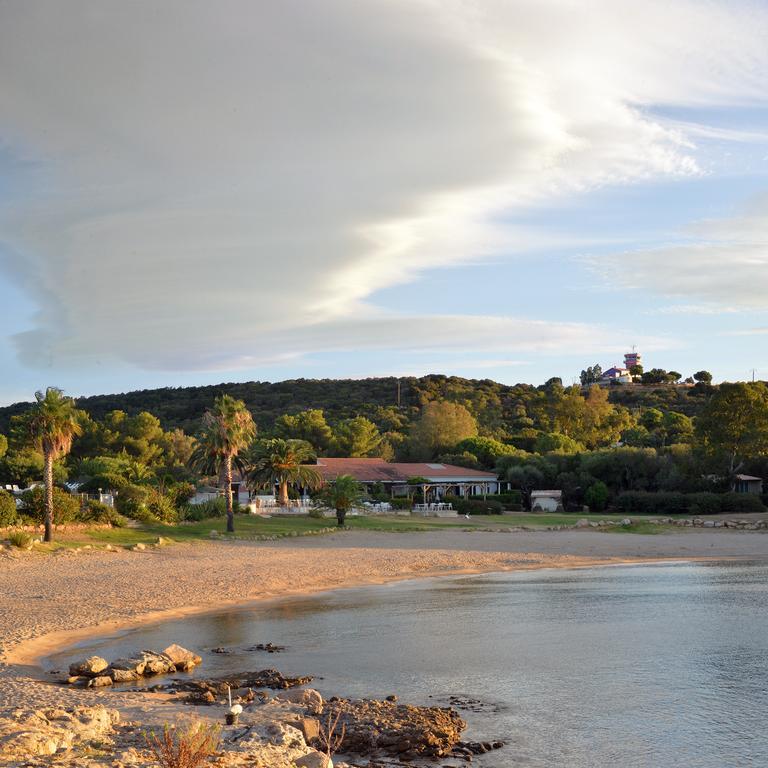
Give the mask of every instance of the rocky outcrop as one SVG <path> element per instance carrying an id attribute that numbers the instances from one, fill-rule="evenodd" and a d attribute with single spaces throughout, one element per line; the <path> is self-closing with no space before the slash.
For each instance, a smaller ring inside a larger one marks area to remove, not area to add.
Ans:
<path id="1" fill-rule="evenodd" d="M 9 764 L 15 760 L 27 760 L 34 756 L 51 756 L 97 742 L 102 745 L 108 740 L 119 720 L 119 712 L 101 706 L 66 709 L 51 708 L 38 710 L 16 709 L 10 716 L 0 718 L 0 764 Z"/>
<path id="2" fill-rule="evenodd" d="M 278 699 L 297 704 L 305 708 L 310 714 L 319 714 L 323 712 L 323 699 L 321 694 L 317 691 L 313 689 L 296 689 L 282 691 L 276 695 Z"/>
<path id="3" fill-rule="evenodd" d="M 333 698 L 326 703 L 326 712 L 331 724 L 339 714 L 336 734 L 342 739 L 338 752 L 371 755 L 382 753 L 410 759 L 420 757 L 443 757 L 452 754 L 466 725 L 454 708 L 409 706 L 387 701 L 369 700 L 349 700 Z"/>
<path id="4" fill-rule="evenodd" d="M 202 657 L 174 643 L 160 653 L 152 651 L 143 651 L 135 657 L 116 659 L 110 663 L 100 657 L 94 656 L 79 662 L 73 663 L 69 668 L 70 676 L 67 680 L 68 684 L 91 687 L 100 687 L 118 683 L 127 683 L 136 681 L 141 678 L 191 670 L 201 663 Z"/>
<path id="5" fill-rule="evenodd" d="M 242 704 L 249 703 L 257 699 L 263 699 L 267 696 L 253 689 L 268 688 L 275 690 L 285 690 L 306 684 L 312 681 L 312 676 L 287 677 L 274 669 L 265 669 L 254 672 L 248 672 L 222 677 L 203 679 L 178 680 L 148 689 L 152 692 L 177 693 L 187 693 L 186 703 L 197 704 L 206 704 L 223 703 L 228 697 L 230 690 L 234 702 Z"/>

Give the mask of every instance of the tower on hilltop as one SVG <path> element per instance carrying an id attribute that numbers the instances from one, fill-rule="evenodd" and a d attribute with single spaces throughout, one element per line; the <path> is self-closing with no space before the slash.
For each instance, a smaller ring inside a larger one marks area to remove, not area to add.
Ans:
<path id="1" fill-rule="evenodd" d="M 636 348 L 633 344 L 632 351 L 624 355 L 624 365 L 626 369 L 630 369 L 636 365 L 642 365 L 642 357 L 640 353 L 636 351 Z"/>

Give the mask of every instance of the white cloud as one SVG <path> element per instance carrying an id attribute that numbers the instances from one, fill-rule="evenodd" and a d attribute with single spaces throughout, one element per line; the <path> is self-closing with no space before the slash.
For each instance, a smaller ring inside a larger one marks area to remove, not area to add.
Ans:
<path id="1" fill-rule="evenodd" d="M 23 191 L 0 211 L 7 274 L 22 285 L 40 307 L 32 329 L 16 338 L 22 359 L 30 364 L 66 364 L 109 355 L 146 368 L 232 368 L 333 349 L 436 347 L 496 350 L 568 349 L 600 336 L 600 329 L 514 318 L 404 317 L 380 312 L 371 303 L 375 290 L 415 278 L 421 271 L 544 244 L 549 235 L 502 227 L 495 217 L 597 185 L 699 173 L 696 150 L 685 129 L 650 116 L 647 106 L 748 104 L 764 100 L 766 10 L 755 5 L 559 0 L 467 4 L 458 0 L 329 0 L 254 4 L 246 0 L 86 1 L 9 0 L 0 6 L 0 141 L 27 169 L 15 171 Z"/>
<path id="2" fill-rule="evenodd" d="M 591 258 L 590 263 L 611 282 L 625 287 L 641 289 L 677 299 L 685 298 L 703 301 L 704 305 L 682 305 L 682 309 L 698 308 L 703 313 L 755 312 L 768 310 L 768 197 L 760 197 L 741 215 L 726 219 L 704 221 L 691 228 L 689 241 L 651 249 Z"/>

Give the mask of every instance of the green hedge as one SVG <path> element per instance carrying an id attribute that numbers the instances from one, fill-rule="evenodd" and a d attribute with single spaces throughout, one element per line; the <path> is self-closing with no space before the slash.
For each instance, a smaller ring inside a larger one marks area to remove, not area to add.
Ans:
<path id="1" fill-rule="evenodd" d="M 759 496 L 748 494 L 731 493 L 719 494 L 705 492 L 695 493 L 661 492 L 650 492 L 634 491 L 623 493 L 616 498 L 615 506 L 619 512 L 625 514 L 672 515 L 676 514 L 691 515 L 763 513 L 765 509 Z"/>
<path id="2" fill-rule="evenodd" d="M 393 509 L 411 509 L 412 503 L 410 499 L 403 497 L 398 497 L 396 498 L 392 498 L 388 500 L 390 504 Z"/>
<path id="3" fill-rule="evenodd" d="M 469 499 L 453 496 L 446 496 L 445 501 L 451 503 L 454 510 L 463 515 L 501 515 L 504 511 L 504 505 L 496 500 Z"/>
<path id="4" fill-rule="evenodd" d="M 518 490 L 513 490 L 507 492 L 495 494 L 486 494 L 485 499 L 489 501 L 496 501 L 508 508 L 513 508 L 522 505 L 522 493 Z M 469 498 L 476 501 L 478 499 L 483 500 L 483 495 L 474 495 Z"/>

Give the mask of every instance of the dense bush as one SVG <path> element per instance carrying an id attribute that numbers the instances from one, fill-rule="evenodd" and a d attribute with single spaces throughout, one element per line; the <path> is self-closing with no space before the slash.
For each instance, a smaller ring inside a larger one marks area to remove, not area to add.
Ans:
<path id="1" fill-rule="evenodd" d="M 738 493 L 731 492 L 722 494 L 722 513 L 732 513 L 736 514 L 757 513 L 765 512 L 765 508 L 759 495 L 752 494 Z"/>
<path id="2" fill-rule="evenodd" d="M 56 525 L 80 521 L 80 500 L 76 497 L 59 488 L 53 488 L 53 504 L 54 508 L 53 521 Z M 22 502 L 21 513 L 36 523 L 43 523 L 45 516 L 45 500 L 46 496 L 44 487 L 39 486 L 21 495 Z"/>
<path id="3" fill-rule="evenodd" d="M 9 493 L 0 489 L 0 527 L 6 527 L 16 524 L 18 520 L 18 515 L 14 497 Z"/>
<path id="4" fill-rule="evenodd" d="M 151 515 L 162 522 L 167 523 L 176 523 L 179 519 L 179 511 L 175 505 L 172 498 L 155 489 L 151 489 L 146 500 L 146 508 Z"/>
<path id="5" fill-rule="evenodd" d="M 393 509 L 411 509 L 412 503 L 410 499 L 406 497 L 397 497 L 389 499 L 390 504 Z"/>
<path id="6" fill-rule="evenodd" d="M 591 511 L 597 512 L 601 512 L 606 508 L 609 496 L 609 491 L 607 486 L 601 481 L 595 481 L 587 490 L 585 496 L 585 500 Z"/>
<path id="7" fill-rule="evenodd" d="M 473 499 L 469 499 L 453 496 L 446 496 L 445 500 L 451 503 L 454 510 L 463 515 L 499 515 L 504 513 L 504 505 L 497 501 L 491 500 Z"/>
<path id="8" fill-rule="evenodd" d="M 507 508 L 514 508 L 522 504 L 522 493 L 518 490 L 511 490 L 513 491 L 495 494 L 486 494 L 484 498 L 489 501 L 495 501 L 500 503 Z M 470 496 L 470 499 L 476 500 L 478 499 L 483 500 L 483 496 L 479 495 Z"/>
<path id="9" fill-rule="evenodd" d="M 683 514 L 695 515 L 716 514 L 742 514 L 766 511 L 759 496 L 748 494 L 731 493 L 719 494 L 704 492 L 684 494 L 678 493 L 625 492 L 616 499 L 616 506 L 622 514 L 645 514 L 660 515 Z"/>
<path id="10" fill-rule="evenodd" d="M 87 501 L 79 513 L 79 519 L 84 522 L 91 522 L 101 524 L 109 524 L 115 527 L 124 527 L 126 523 L 125 517 L 123 517 L 111 507 L 99 501 L 91 499 Z"/>
<path id="11" fill-rule="evenodd" d="M 112 473 L 104 473 L 106 474 L 97 475 L 80 484 L 78 491 L 85 493 L 97 493 L 100 489 L 104 492 L 111 491 L 120 491 L 130 485 L 129 481 L 121 475 Z"/>
<path id="12" fill-rule="evenodd" d="M 192 522 L 198 522 L 207 519 L 222 517 L 226 514 L 226 500 L 222 497 L 217 497 L 198 504 L 188 504 L 183 507 L 181 514 L 182 519 Z"/>

